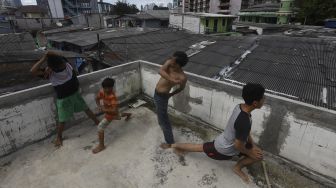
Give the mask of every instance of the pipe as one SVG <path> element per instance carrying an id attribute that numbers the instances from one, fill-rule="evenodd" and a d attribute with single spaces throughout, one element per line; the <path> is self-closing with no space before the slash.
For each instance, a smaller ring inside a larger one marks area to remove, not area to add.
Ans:
<path id="1" fill-rule="evenodd" d="M 271 186 L 269 178 L 266 167 L 266 164 L 264 160 L 262 161 L 261 161 L 264 173 L 267 185 L 267 188 L 271 188 Z"/>

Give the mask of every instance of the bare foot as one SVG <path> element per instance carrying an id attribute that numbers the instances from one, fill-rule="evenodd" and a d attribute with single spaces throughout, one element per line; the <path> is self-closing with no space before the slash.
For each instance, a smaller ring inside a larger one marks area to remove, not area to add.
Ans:
<path id="1" fill-rule="evenodd" d="M 249 181 L 249 178 L 239 167 L 235 166 L 231 169 L 246 183 L 249 183 L 250 179 Z"/>
<path id="2" fill-rule="evenodd" d="M 62 138 L 55 138 L 57 139 L 53 141 L 55 147 L 58 148 L 62 146 Z"/>
<path id="3" fill-rule="evenodd" d="M 131 120 L 130 119 L 132 114 L 130 113 L 125 113 L 126 119 L 125 117 L 125 121 Z"/>
<path id="4" fill-rule="evenodd" d="M 180 157 L 180 156 L 184 156 L 185 154 L 185 152 L 184 151 L 180 149 L 174 148 L 173 151 L 176 155 Z"/>
<path id="5" fill-rule="evenodd" d="M 105 149 L 105 146 L 101 146 L 99 145 L 92 150 L 93 154 L 95 154 Z"/>
<path id="6" fill-rule="evenodd" d="M 171 144 L 162 143 L 161 145 L 160 143 L 160 147 L 163 149 L 166 149 L 171 148 Z"/>

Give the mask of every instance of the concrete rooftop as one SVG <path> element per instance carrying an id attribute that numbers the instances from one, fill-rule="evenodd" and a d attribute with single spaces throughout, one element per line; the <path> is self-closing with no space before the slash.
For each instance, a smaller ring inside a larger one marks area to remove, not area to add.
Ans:
<path id="1" fill-rule="evenodd" d="M 171 150 L 163 150 L 158 146 L 163 140 L 163 135 L 158 125 L 155 113 L 145 107 L 127 110 L 134 114 L 130 121 L 115 121 L 105 130 L 107 149 L 98 154 L 92 154 L 91 149 L 97 144 L 96 127 L 88 120 L 84 120 L 65 131 L 63 147 L 56 149 L 51 142 L 54 137 L 36 143 L 0 159 L 0 188 L 15 188 L 20 187 L 31 188 L 58 188 L 67 187 L 76 188 L 97 187 L 102 188 L 106 187 L 125 188 L 137 187 L 141 188 L 158 187 L 178 187 L 193 188 L 200 187 L 204 188 L 223 187 L 233 188 L 240 187 L 256 187 L 256 185 L 243 183 L 231 170 L 234 161 L 218 161 L 212 160 L 202 153 L 190 153 L 185 156 L 185 162 L 181 161 Z M 201 143 L 212 139 L 217 133 L 207 130 L 207 136 L 183 126 L 178 126 L 173 128 L 177 141 Z M 193 124 L 185 122 L 179 124 Z"/>
<path id="2" fill-rule="evenodd" d="M 72 125 L 65 133 L 66 139 L 62 148 L 56 151 L 51 143 L 56 127 L 54 88 L 49 84 L 1 96 L 0 98 L 0 188 L 16 187 L 146 187 L 247 187 L 231 170 L 232 161 L 217 161 L 209 159 L 201 153 L 188 154 L 182 162 L 169 150 L 163 151 L 158 146 L 164 140 L 154 113 L 147 108 L 130 109 L 135 117 L 129 122 L 117 122 L 108 128 L 106 139 L 107 149 L 95 156 L 90 151 L 97 144 L 96 127 L 81 113 L 77 114 L 68 124 Z M 267 168 L 272 186 L 281 187 L 336 187 L 336 142 L 335 111 L 311 105 L 266 93 L 266 100 L 262 109 L 253 112 L 251 135 L 256 143 L 265 151 Z M 177 142 L 201 143 L 212 140 L 218 133 L 211 128 L 223 131 L 234 107 L 242 102 L 240 86 L 214 80 L 187 72 L 188 83 L 183 91 L 169 100 L 169 110 L 173 116 L 172 120 Z M 135 99 L 144 97 L 151 103 L 156 84 L 159 78 L 159 65 L 141 60 L 79 76 L 82 96 L 92 110 L 96 107 L 94 99 L 103 79 L 108 76 L 116 79 L 116 93 L 121 104 L 126 104 Z M 262 185 L 265 181 L 260 163 L 248 169 L 257 184 Z"/>

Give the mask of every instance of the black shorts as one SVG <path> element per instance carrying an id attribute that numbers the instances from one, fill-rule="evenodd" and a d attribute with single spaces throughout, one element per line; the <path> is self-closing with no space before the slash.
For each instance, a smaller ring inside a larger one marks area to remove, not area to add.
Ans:
<path id="1" fill-rule="evenodd" d="M 215 160 L 228 160 L 232 159 L 233 156 L 230 156 L 224 155 L 220 153 L 215 149 L 214 145 L 214 141 L 210 142 L 208 142 L 203 144 L 203 150 L 207 156 Z"/>

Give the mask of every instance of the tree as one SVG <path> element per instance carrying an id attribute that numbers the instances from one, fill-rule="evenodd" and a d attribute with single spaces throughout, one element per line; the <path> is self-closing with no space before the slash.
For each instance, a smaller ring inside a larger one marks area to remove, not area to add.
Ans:
<path id="1" fill-rule="evenodd" d="M 334 0 L 295 0 L 295 5 L 298 9 L 299 7 L 298 13 L 296 17 L 296 21 L 298 21 L 307 25 L 324 25 L 324 20 L 328 18 L 336 18 L 336 1 Z"/>
<path id="2" fill-rule="evenodd" d="M 132 5 L 119 1 L 115 4 L 114 8 L 115 12 L 115 14 L 119 15 L 130 14 L 134 14 L 139 12 L 138 7 L 137 9 L 136 5 L 132 4 Z"/>

